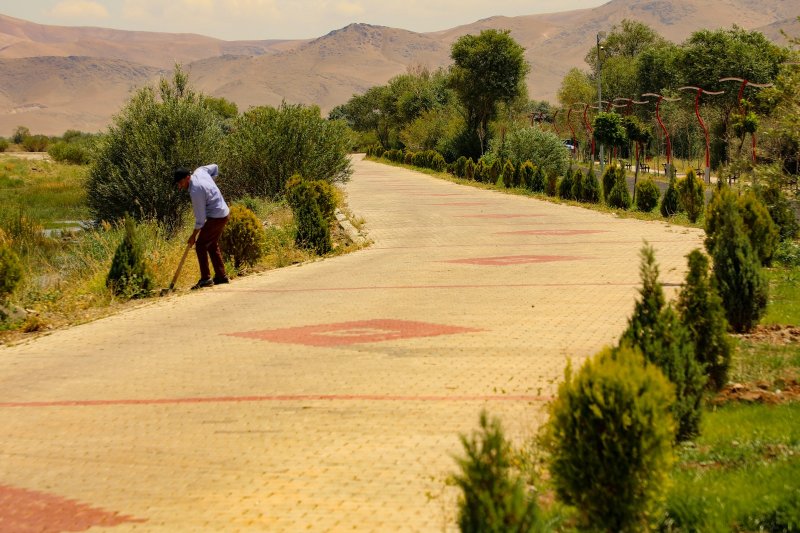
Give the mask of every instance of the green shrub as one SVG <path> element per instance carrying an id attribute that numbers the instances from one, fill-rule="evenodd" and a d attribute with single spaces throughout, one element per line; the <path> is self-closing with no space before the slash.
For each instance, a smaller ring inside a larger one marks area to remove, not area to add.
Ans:
<path id="1" fill-rule="evenodd" d="M 442 155 L 437 152 L 433 152 L 431 156 L 428 164 L 428 168 L 438 172 L 444 172 L 447 167 L 446 161 Z"/>
<path id="2" fill-rule="evenodd" d="M 661 200 L 660 207 L 660 212 L 663 217 L 668 218 L 680 211 L 680 201 L 677 186 L 677 182 L 674 175 L 670 177 L 668 186 Z"/>
<path id="3" fill-rule="evenodd" d="M 474 175 L 476 181 L 481 182 L 485 182 L 485 163 L 482 157 L 478 159 L 475 165 L 475 171 Z"/>
<path id="4" fill-rule="evenodd" d="M 636 197 L 636 208 L 642 212 L 649 212 L 653 210 L 658 203 L 660 192 L 658 187 L 652 179 L 648 178 L 637 183 L 635 195 Z"/>
<path id="5" fill-rule="evenodd" d="M 245 265 L 254 266 L 263 255 L 264 251 L 265 232 L 262 224 L 253 211 L 240 204 L 232 204 L 228 221 L 220 239 L 220 248 L 226 260 L 233 260 L 234 266 L 237 270 Z"/>
<path id="6" fill-rule="evenodd" d="M 800 244 L 794 241 L 789 240 L 779 243 L 774 256 L 774 260 L 780 264 L 789 267 L 800 267 Z"/>
<path id="7" fill-rule="evenodd" d="M 319 180 L 309 182 L 315 192 L 315 198 L 322 214 L 326 221 L 332 223 L 336 218 L 335 212 L 340 203 L 340 194 L 338 190 L 335 186 L 325 181 Z"/>
<path id="8" fill-rule="evenodd" d="M 0 239 L 0 303 L 5 302 L 10 295 L 11 295 L 22 279 L 23 275 L 23 266 L 17 254 L 11 247 L 10 242 L 6 243 L 4 239 Z"/>
<path id="9" fill-rule="evenodd" d="M 688 328 L 694 347 L 695 358 L 704 366 L 709 388 L 719 391 L 727 382 L 732 350 L 731 341 L 727 333 L 728 325 L 721 299 L 711 283 L 708 258 L 698 250 L 693 250 L 687 257 L 689 266 L 685 281 L 678 297 L 677 310 L 684 325 Z"/>
<path id="10" fill-rule="evenodd" d="M 496 183 L 500 177 L 502 172 L 502 168 L 501 163 L 499 159 L 495 159 L 491 164 L 488 169 L 487 178 L 488 176 L 489 183 Z"/>
<path id="11" fill-rule="evenodd" d="M 466 174 L 465 175 L 466 170 L 465 170 L 467 159 L 465 156 L 460 156 L 455 162 L 454 168 L 454 172 L 457 177 L 464 178 Z"/>
<path id="12" fill-rule="evenodd" d="M 571 168 L 569 168 L 564 176 L 558 183 L 558 195 L 560 198 L 569 200 L 573 199 L 572 195 L 573 177 L 573 172 Z"/>
<path id="13" fill-rule="evenodd" d="M 332 245 L 329 224 L 324 217 L 317 202 L 317 196 L 313 187 L 309 182 L 302 180 L 291 188 L 291 192 L 287 194 L 287 200 L 293 211 L 297 227 L 296 244 L 301 248 L 313 250 L 320 255 L 327 253 L 332 249 Z"/>
<path id="14" fill-rule="evenodd" d="M 540 193 L 545 191 L 546 186 L 546 182 L 545 177 L 543 171 L 540 167 L 536 167 L 535 171 L 532 178 L 530 188 L 531 191 Z"/>
<path id="15" fill-rule="evenodd" d="M 282 195 L 287 180 L 296 172 L 311 181 L 321 180 L 333 183 L 347 180 L 352 171 L 348 156 L 349 143 L 348 128 L 341 120 L 330 121 L 321 117 L 319 108 L 315 106 L 291 105 L 284 103 L 277 108 L 267 107 L 252 108 L 234 120 L 232 132 L 226 137 L 222 147 L 220 167 L 225 169 L 224 192 L 233 198 L 247 194 L 257 197 L 275 199 Z M 402 162 L 403 153 L 398 150 L 391 150 L 383 156 L 395 162 Z"/>
<path id="16" fill-rule="evenodd" d="M 517 186 L 515 178 L 516 170 L 514 166 L 510 161 L 505 161 L 507 162 L 503 165 L 502 176 L 502 180 L 506 188 L 509 188 Z"/>
<path id="17" fill-rule="evenodd" d="M 640 267 L 642 286 L 639 290 L 640 296 L 636 303 L 627 328 L 620 339 L 620 345 L 628 345 L 641 351 L 646 359 L 660 368 L 675 387 L 675 400 L 672 406 L 672 413 L 677 424 L 676 440 L 682 441 L 698 433 L 702 409 L 701 402 L 706 379 L 703 367 L 695 357 L 694 348 L 690 334 L 673 308 L 665 304 L 663 289 L 658 279 L 658 269 L 652 247 L 646 244 L 641 251 L 642 261 Z"/>
<path id="18" fill-rule="evenodd" d="M 615 163 L 610 163 L 605 169 L 602 175 L 603 199 L 607 203 L 610 196 L 611 190 L 612 190 L 617 178 L 617 168 Z"/>
<path id="19" fill-rule="evenodd" d="M 554 197 L 557 195 L 559 178 L 557 175 L 548 175 L 546 182 L 545 193 L 549 196 Z"/>
<path id="20" fill-rule="evenodd" d="M 739 197 L 738 204 L 751 245 L 763 266 L 770 266 L 776 248 L 780 240 L 779 228 L 773 221 L 766 206 L 753 190 L 749 190 Z"/>
<path id="21" fill-rule="evenodd" d="M 98 220 L 118 221 L 128 214 L 138 220 L 155 220 L 170 230 L 177 229 L 189 204 L 189 198 L 178 190 L 173 183 L 172 174 L 176 167 L 196 168 L 216 161 L 216 156 L 223 134 L 221 123 L 215 112 L 203 105 L 201 97 L 188 88 L 188 77 L 177 67 L 171 83 L 161 79 L 160 100 L 152 87 L 140 89 L 114 118 L 108 132 L 99 142 L 96 156 L 90 169 L 87 185 L 87 202 L 93 216 Z"/>
<path id="22" fill-rule="evenodd" d="M 583 180 L 582 195 L 582 201 L 589 203 L 599 203 L 601 196 L 600 184 L 592 168 L 589 168 Z"/>
<path id="23" fill-rule="evenodd" d="M 518 185 L 524 189 L 531 190 L 533 179 L 535 172 L 535 167 L 531 161 L 525 161 L 519 166 L 518 171 L 519 181 Z"/>
<path id="24" fill-rule="evenodd" d="M 88 164 L 91 160 L 91 148 L 84 143 L 73 142 L 69 143 L 63 141 L 59 141 L 49 146 L 47 150 L 48 154 L 56 161 L 75 164 Z"/>
<path id="25" fill-rule="evenodd" d="M 780 186 L 780 180 L 776 180 L 760 190 L 760 195 L 766 205 L 773 222 L 778 226 L 779 230 L 780 240 L 785 241 L 795 238 L 800 232 L 800 225 L 797 220 L 795 212 Z"/>
<path id="26" fill-rule="evenodd" d="M 707 227 L 706 245 L 713 260 L 713 282 L 722 299 L 728 321 L 735 332 L 749 331 L 756 324 L 765 311 L 768 298 L 768 285 L 759 260 L 751 245 L 738 207 L 738 203 L 734 193 L 726 187 L 717 191 L 712 201 L 713 206 L 708 209 L 712 212 L 715 226 L 712 234 Z M 709 242 L 709 236 L 714 238 Z"/>
<path id="27" fill-rule="evenodd" d="M 29 152 L 41 152 L 46 151 L 49 144 L 50 140 L 47 136 L 39 134 L 35 135 L 31 135 L 27 136 L 23 139 L 21 144 L 24 149 Z"/>
<path id="28" fill-rule="evenodd" d="M 466 457 L 456 458 L 461 472 L 454 477 L 456 485 L 461 489 L 458 505 L 459 511 L 458 520 L 461 532 L 480 533 L 533 532 L 538 520 L 538 509 L 535 497 L 528 493 L 521 478 L 513 473 L 510 446 L 504 437 L 499 420 L 488 421 L 485 410 L 480 414 L 480 432 L 469 438 L 463 435 L 460 438 L 465 450 Z"/>
<path id="29" fill-rule="evenodd" d="M 569 153 L 562 141 L 555 133 L 545 131 L 539 128 L 533 128 L 521 126 L 514 126 L 506 133 L 504 141 L 498 135 L 491 140 L 488 152 L 497 157 L 501 156 L 508 157 L 516 167 L 529 159 L 542 169 L 545 175 L 553 174 L 563 175 L 569 166 Z"/>
<path id="30" fill-rule="evenodd" d="M 696 177 L 694 172 L 691 168 L 685 177 L 678 180 L 677 187 L 679 199 L 681 207 L 687 214 L 689 221 L 693 223 L 697 221 L 702 213 L 704 208 L 704 186 L 703 182 L 700 178 Z"/>
<path id="31" fill-rule="evenodd" d="M 129 299 L 147 297 L 154 288 L 154 280 L 145 261 L 143 247 L 136 233 L 136 223 L 132 217 L 126 217 L 124 223 L 124 234 L 123 239 L 116 249 L 109 272 L 106 279 L 106 285 L 117 296 Z"/>
<path id="32" fill-rule="evenodd" d="M 472 158 L 468 158 L 465 164 L 464 177 L 469 180 L 476 180 L 476 169 L 475 164 Z"/>
<path id="33" fill-rule="evenodd" d="M 414 160 L 415 153 L 410 151 L 409 151 L 407 152 L 406 152 L 403 159 L 403 163 L 407 165 L 412 165 Z"/>
<path id="34" fill-rule="evenodd" d="M 559 386 L 558 395 L 550 407 L 550 417 L 543 434 L 543 442 L 550 453 L 549 469 L 557 494 L 562 501 L 577 508 L 584 526 L 596 531 L 630 532 L 645 531 L 658 513 L 669 477 L 672 455 L 674 423 L 669 412 L 674 390 L 658 368 L 645 362 L 642 355 L 627 346 L 614 351 L 606 349 L 587 361 L 574 377 L 568 367 L 565 381 Z"/>
<path id="35" fill-rule="evenodd" d="M 584 178 L 583 174 L 580 169 L 581 168 L 576 168 L 572 177 L 572 183 L 570 195 L 571 199 L 578 201 L 582 201 L 584 194 L 583 187 L 584 189 Z"/>
<path id="36" fill-rule="evenodd" d="M 616 180 L 607 197 L 607 204 L 611 207 L 622 209 L 629 209 L 631 205 L 631 198 L 623 168 L 618 168 L 615 173 L 616 177 Z"/>
<path id="37" fill-rule="evenodd" d="M 2 137 L 0 137 L 0 152 L 5 152 L 8 148 L 10 144 L 8 140 Z"/>

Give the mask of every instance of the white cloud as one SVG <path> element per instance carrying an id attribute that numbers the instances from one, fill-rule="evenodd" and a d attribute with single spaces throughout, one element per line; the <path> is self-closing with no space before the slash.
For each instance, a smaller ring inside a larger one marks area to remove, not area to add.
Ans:
<path id="1" fill-rule="evenodd" d="M 108 18 L 109 14 L 105 6 L 96 2 L 89 0 L 63 0 L 54 6 L 50 12 L 50 15 L 59 18 L 65 18 L 78 19 L 82 18 L 95 19 L 101 19 Z"/>

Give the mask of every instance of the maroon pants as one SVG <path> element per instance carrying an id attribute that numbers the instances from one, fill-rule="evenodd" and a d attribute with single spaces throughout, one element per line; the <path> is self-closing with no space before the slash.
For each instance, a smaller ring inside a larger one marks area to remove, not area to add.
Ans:
<path id="1" fill-rule="evenodd" d="M 196 239 L 195 248 L 199 264 L 201 279 L 207 279 L 211 278 L 209 266 L 209 256 L 214 269 L 215 277 L 220 278 L 227 277 L 221 251 L 219 247 L 219 240 L 229 217 L 224 218 L 207 218 Z"/>

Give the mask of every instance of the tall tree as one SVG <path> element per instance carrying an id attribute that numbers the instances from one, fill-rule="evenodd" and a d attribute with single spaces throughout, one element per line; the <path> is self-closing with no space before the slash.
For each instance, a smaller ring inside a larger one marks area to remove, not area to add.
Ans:
<path id="1" fill-rule="evenodd" d="M 477 135 L 480 146 L 480 156 L 484 151 L 489 122 L 496 116 L 498 103 L 510 103 L 521 95 L 526 94 L 525 77 L 530 68 L 524 57 L 524 49 L 510 35 L 508 30 L 499 31 L 493 29 L 483 31 L 478 35 L 464 35 L 454 43 L 451 50 L 451 57 L 455 63 L 451 66 L 450 84 L 455 90 L 465 110 L 468 133 Z"/>

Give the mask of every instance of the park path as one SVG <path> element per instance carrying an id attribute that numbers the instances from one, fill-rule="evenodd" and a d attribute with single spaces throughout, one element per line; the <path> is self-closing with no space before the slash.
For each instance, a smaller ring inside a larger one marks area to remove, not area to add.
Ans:
<path id="1" fill-rule="evenodd" d="M 364 220 L 373 246 L 354 253 L 235 280 L 229 285 L 161 299 L 114 316 L 0 350 L 0 531 L 80 531 L 99 525 L 103 531 L 441 531 L 454 529 L 454 488 L 445 488 L 444 479 L 455 470 L 453 455 L 462 452 L 458 437 L 475 429 L 482 408 L 501 418 L 510 437 L 519 442 L 535 433 L 569 356 L 577 362 L 618 338 L 632 309 L 638 285 L 639 250 L 644 239 L 653 244 L 665 284 L 681 283 L 685 267 L 684 256 L 701 242 L 701 232 L 658 222 L 644 222 L 455 184 L 354 157 L 355 173 L 346 187 L 350 209 Z"/>

